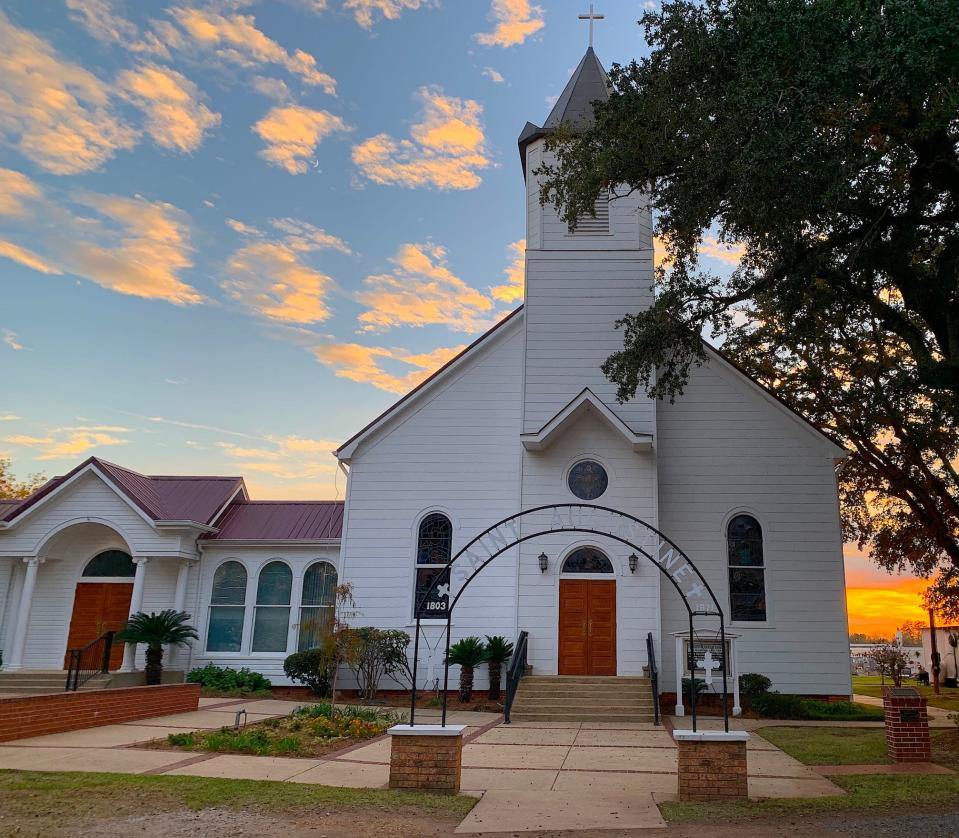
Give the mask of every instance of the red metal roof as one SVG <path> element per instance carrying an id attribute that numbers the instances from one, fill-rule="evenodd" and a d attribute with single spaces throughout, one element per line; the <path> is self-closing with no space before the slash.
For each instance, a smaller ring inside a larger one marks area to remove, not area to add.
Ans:
<path id="1" fill-rule="evenodd" d="M 340 539 L 342 531 L 344 505 L 342 501 L 307 501 L 297 502 L 275 501 L 237 501 L 231 505 L 217 524 L 218 532 L 204 536 L 204 540 L 256 540 L 267 541 Z"/>
<path id="2" fill-rule="evenodd" d="M 87 467 L 92 465 L 111 481 L 153 521 L 184 520 L 207 525 L 211 524 L 216 514 L 237 491 L 245 498 L 242 477 L 168 476 L 146 476 L 93 456 L 65 475 L 52 478 L 32 495 L 12 506 L 0 505 L 0 520 L 9 521 L 44 498 L 62 484 Z"/>

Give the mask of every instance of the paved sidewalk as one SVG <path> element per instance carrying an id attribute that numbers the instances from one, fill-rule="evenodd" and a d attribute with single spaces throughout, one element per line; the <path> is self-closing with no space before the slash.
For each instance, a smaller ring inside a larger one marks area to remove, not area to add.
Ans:
<path id="1" fill-rule="evenodd" d="M 515 723 L 507 727 L 497 714 L 453 711 L 447 716 L 450 723 L 467 725 L 462 778 L 463 791 L 485 798 L 461 829 L 487 831 L 493 818 L 487 812 L 500 811 L 497 821 L 514 831 L 557 828 L 561 823 L 579 823 L 584 817 L 592 829 L 663 826 L 654 802 L 675 798 L 677 783 L 677 749 L 667 728 L 640 723 Z M 176 732 L 231 726 L 238 711 L 245 710 L 248 723 L 286 715 L 300 703 L 279 700 L 203 699 L 198 711 L 21 740 L 0 746 L 0 768 L 28 770 L 106 771 L 126 773 L 267 780 L 361 788 L 384 788 L 389 784 L 390 737 L 383 737 L 319 758 L 286 758 L 142 749 L 134 746 Z M 841 790 L 820 774 L 803 765 L 757 735 L 748 741 L 749 789 L 751 797 L 811 797 L 841 794 Z M 439 721 L 439 711 L 420 711 L 418 721 Z M 702 719 L 700 725 L 704 730 L 721 725 L 721 720 Z M 745 720 L 734 720 L 733 728 L 754 727 Z M 677 727 L 689 727 L 688 719 L 671 719 Z M 516 817 L 504 818 L 502 813 L 511 811 Z"/>
<path id="2" fill-rule="evenodd" d="M 952 727 L 953 723 L 948 717 L 951 711 L 930 705 L 927 705 L 927 711 L 930 727 Z M 852 698 L 855 702 L 872 706 L 883 707 L 883 700 L 880 698 L 855 694 Z M 880 722 L 878 724 L 884 724 Z"/>

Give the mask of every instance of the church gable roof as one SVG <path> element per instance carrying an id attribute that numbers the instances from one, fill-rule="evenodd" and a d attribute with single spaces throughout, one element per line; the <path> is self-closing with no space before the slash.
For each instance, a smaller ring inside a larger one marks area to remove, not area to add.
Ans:
<path id="1" fill-rule="evenodd" d="M 332 453 L 341 461 L 348 463 L 359 445 L 399 410 L 427 391 L 438 381 L 450 373 L 461 368 L 474 353 L 487 345 L 490 339 L 505 332 L 507 325 L 519 321 L 519 315 L 524 311 L 524 306 L 520 306 L 482 335 L 444 365 L 355 434 Z"/>
<path id="2" fill-rule="evenodd" d="M 86 472 L 93 471 L 110 484 L 146 518 L 153 522 L 189 522 L 205 526 L 211 525 L 225 505 L 234 497 L 247 495 L 242 477 L 196 476 L 147 476 L 96 457 L 90 457 L 66 474 L 51 479 L 30 496 L 10 506 L 6 504 L 0 507 L 0 524 L 10 524 L 22 515 L 43 502 Z"/>
<path id="3" fill-rule="evenodd" d="M 635 451 L 649 450 L 652 446 L 653 438 L 652 434 L 636 433 L 629 428 L 616 413 L 612 410 L 587 387 L 549 420 L 538 432 L 521 434 L 521 439 L 525 448 L 530 451 L 539 451 L 548 448 L 557 437 L 568 427 L 584 416 L 590 414 L 597 417 L 615 431 L 621 434 Z"/>

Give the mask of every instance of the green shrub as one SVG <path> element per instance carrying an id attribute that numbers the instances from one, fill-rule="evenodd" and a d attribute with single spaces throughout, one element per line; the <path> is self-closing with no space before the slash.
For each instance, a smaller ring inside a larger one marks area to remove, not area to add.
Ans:
<path id="1" fill-rule="evenodd" d="M 333 671 L 333 666 L 330 661 L 330 655 L 322 649 L 311 649 L 293 653 L 284 660 L 284 672 L 292 681 L 302 683 L 307 686 L 318 696 L 329 696 L 331 691 Z"/>
<path id="2" fill-rule="evenodd" d="M 210 664 L 204 667 L 191 670 L 185 679 L 191 683 L 199 683 L 206 690 L 235 695 L 266 694 L 272 687 L 271 681 L 261 674 L 253 671 L 248 668 L 234 669 Z"/>
<path id="3" fill-rule="evenodd" d="M 381 723 L 391 726 L 402 722 L 406 718 L 401 714 L 391 711 L 353 706 L 334 706 L 328 702 L 323 702 L 298 708 L 291 713 L 294 718 L 310 720 L 321 718 L 330 719 L 336 718 L 348 721 L 358 720 L 364 722 Z"/>
<path id="4" fill-rule="evenodd" d="M 807 719 L 826 721 L 884 721 L 884 713 L 882 708 L 862 705 L 847 701 L 830 702 L 806 699 L 803 703 Z"/>
<path id="5" fill-rule="evenodd" d="M 706 691 L 707 687 L 705 681 L 701 679 L 684 677 L 682 680 L 682 688 L 684 696 L 689 696 L 691 684 L 697 696 L 701 695 Z"/>
<path id="6" fill-rule="evenodd" d="M 770 690 L 772 683 L 768 677 L 757 673 L 747 673 L 739 676 L 739 686 L 741 694 L 748 699 L 761 693 L 766 693 Z"/>
<path id="7" fill-rule="evenodd" d="M 168 744 L 181 747 L 194 747 L 198 744 L 196 734 L 192 732 L 188 732 L 186 733 L 177 733 L 169 734 L 167 738 Z"/>
<path id="8" fill-rule="evenodd" d="M 759 693 L 751 697 L 750 708 L 764 718 L 783 719 L 793 719 L 797 720 L 806 718 L 805 702 L 799 696 L 788 694 L 783 694 L 777 691 Z"/>

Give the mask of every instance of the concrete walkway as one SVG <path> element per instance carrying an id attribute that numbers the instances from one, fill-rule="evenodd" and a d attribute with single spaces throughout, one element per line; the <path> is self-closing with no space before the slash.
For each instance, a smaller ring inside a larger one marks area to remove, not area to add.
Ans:
<path id="1" fill-rule="evenodd" d="M 927 712 L 930 727 L 952 727 L 953 723 L 948 717 L 951 711 L 938 707 L 927 705 Z M 870 706 L 883 707 L 883 700 L 880 698 L 855 694 L 852 701 Z"/>
<path id="2" fill-rule="evenodd" d="M 665 728 L 641 723 L 555 723 L 531 722 L 502 725 L 502 717 L 492 713 L 450 712 L 447 722 L 467 725 L 463 759 L 462 789 L 482 799 L 458 829 L 457 833 L 510 832 L 563 829 L 592 830 L 664 827 L 656 803 L 675 798 L 677 783 L 677 748 Z M 202 699 L 199 711 L 22 740 L 0 746 L 0 769 L 90 771 L 266 780 L 360 788 L 385 788 L 388 784 L 390 743 L 387 736 L 319 758 L 282 758 L 143 749 L 135 746 L 177 732 L 232 726 L 237 711 L 245 710 L 248 723 L 289 714 L 299 703 L 275 700 Z M 749 790 L 751 797 L 813 797 L 842 794 L 838 786 L 756 735 L 748 742 Z M 418 722 L 439 721 L 439 711 L 417 711 Z M 700 720 L 703 730 L 722 725 L 720 720 Z M 755 726 L 747 720 L 734 720 L 735 730 Z M 678 727 L 689 727 L 689 718 L 670 720 Z"/>

